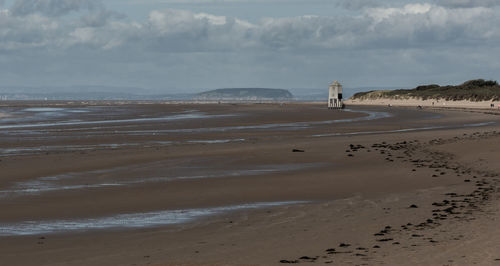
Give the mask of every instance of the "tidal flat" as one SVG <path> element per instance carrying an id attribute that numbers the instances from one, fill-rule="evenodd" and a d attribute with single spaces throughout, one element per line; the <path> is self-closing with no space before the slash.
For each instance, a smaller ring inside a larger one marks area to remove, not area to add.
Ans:
<path id="1" fill-rule="evenodd" d="M 500 219 L 498 145 L 500 141 L 500 112 L 477 109 L 414 108 L 374 106 L 349 106 L 347 110 L 329 110 L 323 104 L 305 103 L 275 104 L 172 104 L 156 102 L 90 102 L 11 102 L 0 106 L 0 265 L 278 265 L 294 263 L 393 265 L 494 264 L 499 260 L 500 231 L 494 221 Z"/>

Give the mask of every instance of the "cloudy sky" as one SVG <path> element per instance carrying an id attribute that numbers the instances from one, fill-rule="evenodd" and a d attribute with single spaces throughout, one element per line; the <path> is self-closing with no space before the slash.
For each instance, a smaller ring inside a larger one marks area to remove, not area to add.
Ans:
<path id="1" fill-rule="evenodd" d="M 235 87 L 324 88 L 335 78 L 348 87 L 374 86 L 409 87 L 427 83 L 456 84 L 472 78 L 480 78 L 500 80 L 500 0 L 315 0 L 14 0 L 0 0 L 0 86 L 59 86 L 84 85 L 135 86 L 162 92 L 192 92 L 210 88 Z"/>

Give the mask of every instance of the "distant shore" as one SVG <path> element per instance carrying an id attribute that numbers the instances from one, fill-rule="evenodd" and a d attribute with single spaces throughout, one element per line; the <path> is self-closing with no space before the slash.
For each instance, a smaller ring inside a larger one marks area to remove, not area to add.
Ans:
<path id="1" fill-rule="evenodd" d="M 426 107 L 469 108 L 480 109 L 496 109 L 500 108 L 500 101 L 470 101 L 464 100 L 458 101 L 454 101 L 439 99 L 427 99 L 425 100 L 417 98 L 398 99 L 382 98 L 377 99 L 351 99 L 344 101 L 348 105 L 357 105 L 380 106 L 400 106 L 415 107 L 419 106 Z"/>

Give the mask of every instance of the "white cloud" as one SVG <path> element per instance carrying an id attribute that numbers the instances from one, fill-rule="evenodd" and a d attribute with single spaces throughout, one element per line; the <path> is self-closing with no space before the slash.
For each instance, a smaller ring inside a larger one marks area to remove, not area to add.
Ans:
<path id="1" fill-rule="evenodd" d="M 409 4 L 401 8 L 374 8 L 370 9 L 365 13 L 370 17 L 374 18 L 376 24 L 383 20 L 388 19 L 395 16 L 406 15 L 416 15 L 428 13 L 432 9 L 432 5 L 428 4 Z"/>

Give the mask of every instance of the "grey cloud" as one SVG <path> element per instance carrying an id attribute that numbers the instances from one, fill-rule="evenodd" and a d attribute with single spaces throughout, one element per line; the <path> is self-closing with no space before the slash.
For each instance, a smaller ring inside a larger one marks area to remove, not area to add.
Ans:
<path id="1" fill-rule="evenodd" d="M 10 9 L 13 14 L 19 16 L 30 15 L 28 14 L 39 13 L 48 16 L 62 16 L 74 11 L 89 10 L 98 9 L 103 7 L 99 1 L 95 0 L 16 0 Z"/>
<path id="2" fill-rule="evenodd" d="M 437 4 L 441 5 L 441 6 L 457 8 L 463 8 L 482 7 L 491 7 L 500 5 L 500 0 L 437 0 Z"/>
<path id="3" fill-rule="evenodd" d="M 118 21 L 126 18 L 126 16 L 122 14 L 112 11 L 104 9 L 97 9 L 99 10 L 94 10 L 94 12 L 89 12 L 85 14 L 83 14 L 80 18 L 80 23 L 82 26 L 95 27 L 103 27 L 109 20 L 113 20 L 113 19 Z"/>
<path id="4" fill-rule="evenodd" d="M 460 66 L 472 73 L 488 73 L 487 78 L 495 78 L 491 73 L 500 68 L 497 45 L 500 41 L 500 19 L 495 9 L 483 7 L 469 8 L 453 8 L 429 4 L 410 4 L 392 8 L 383 7 L 365 8 L 355 15 L 329 16 L 305 16 L 282 18 L 267 18 L 253 23 L 235 18 L 173 9 L 152 11 L 148 19 L 141 22 L 123 19 L 105 10 L 94 10 L 79 16 L 58 17 L 40 12 L 25 16 L 18 16 L 0 10 L 0 67 L 6 70 L 0 79 L 23 80 L 21 74 L 30 71 L 24 78 L 35 84 L 38 78 L 47 84 L 58 78 L 77 83 L 86 81 L 111 85 L 112 79 L 121 84 L 168 84 L 178 87 L 194 87 L 215 84 L 222 86 L 306 86 L 315 82 L 321 84 L 329 82 L 332 74 L 347 77 L 356 73 L 355 79 L 365 79 L 365 85 L 386 73 L 394 73 L 394 83 L 403 84 L 404 80 L 413 80 L 419 74 L 438 79 L 445 64 L 450 70 L 448 80 L 463 75 Z"/>
<path id="5" fill-rule="evenodd" d="M 338 4 L 338 6 L 350 10 L 358 10 L 368 8 L 378 7 L 382 5 L 379 1 L 375 0 L 340 0 Z"/>
<path id="6" fill-rule="evenodd" d="M 340 49 L 378 49 L 382 48 L 397 49 L 418 48 L 440 46 L 493 45 L 500 40 L 500 31 L 493 25 L 500 25 L 500 20 L 494 11 L 485 8 L 467 9 L 449 9 L 428 4 L 414 4 L 398 8 L 373 8 L 365 10 L 364 16 L 342 17 L 308 17 L 273 19 L 258 26 L 260 33 L 261 44 L 274 48 L 299 49 L 306 51 L 313 49 L 323 49 L 327 50 Z"/>
<path id="7" fill-rule="evenodd" d="M 462 9 L 448 8 L 427 4 L 412 4 L 399 8 L 369 8 L 364 10 L 363 16 L 341 16 L 335 17 L 305 16 L 285 18 L 269 18 L 253 23 L 229 17 L 179 10 L 152 11 L 147 22 L 142 23 L 124 20 L 110 12 L 105 11 L 93 12 L 69 22 L 51 16 L 32 16 L 19 18 L 4 12 L 0 14 L 4 27 L 13 29 L 0 32 L 0 48 L 19 49 L 32 47 L 65 48 L 82 45 L 107 50 L 121 47 L 143 49 L 153 52 L 202 52 L 258 50 L 274 50 L 311 52 L 315 50 L 401 48 L 435 46 L 487 45 L 500 42 L 500 30 L 495 26 L 500 24 L 500 19 L 493 10 L 486 8 Z"/>

